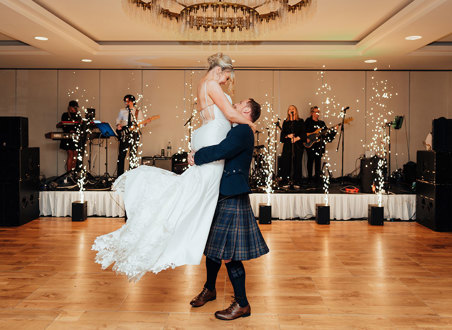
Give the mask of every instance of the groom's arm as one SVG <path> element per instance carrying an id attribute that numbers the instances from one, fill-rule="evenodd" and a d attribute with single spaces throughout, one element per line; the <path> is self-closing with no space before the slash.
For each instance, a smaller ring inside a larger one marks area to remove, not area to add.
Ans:
<path id="1" fill-rule="evenodd" d="M 252 131 L 248 125 L 240 125 L 235 127 L 231 130 L 227 136 L 220 144 L 211 146 L 205 147 L 197 151 L 194 155 L 194 160 L 196 165 L 200 165 L 208 163 L 222 159 L 229 159 L 234 157 L 244 150 L 249 147 L 249 143 L 250 135 L 252 136 Z"/>

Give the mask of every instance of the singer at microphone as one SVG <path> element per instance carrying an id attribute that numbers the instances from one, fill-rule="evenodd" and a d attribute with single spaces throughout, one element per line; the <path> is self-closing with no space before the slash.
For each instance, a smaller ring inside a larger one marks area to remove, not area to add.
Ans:
<path id="1" fill-rule="evenodd" d="M 306 134 L 303 119 L 299 118 L 298 110 L 294 105 L 290 105 L 287 112 L 287 116 L 283 123 L 280 137 L 280 141 L 283 143 L 283 148 L 278 175 L 281 177 L 284 184 L 288 181 L 291 181 L 296 184 L 301 183 L 302 177 L 302 158 L 304 150 L 303 142 L 306 142 Z"/>

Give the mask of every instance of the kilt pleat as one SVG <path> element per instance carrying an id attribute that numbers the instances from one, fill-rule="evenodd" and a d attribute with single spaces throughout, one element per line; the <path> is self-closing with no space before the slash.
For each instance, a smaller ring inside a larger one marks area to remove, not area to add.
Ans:
<path id="1" fill-rule="evenodd" d="M 204 253 L 208 257 L 213 259 L 228 260 L 247 260 L 257 258 L 269 252 L 269 250 L 264 240 L 255 218 L 250 204 L 249 195 L 245 194 L 243 195 L 235 196 L 222 200 L 218 202 L 209 234 Z"/>

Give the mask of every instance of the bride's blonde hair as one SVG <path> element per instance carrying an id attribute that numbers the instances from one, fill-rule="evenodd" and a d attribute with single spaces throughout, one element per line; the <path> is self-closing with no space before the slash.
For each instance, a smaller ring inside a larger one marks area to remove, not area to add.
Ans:
<path id="1" fill-rule="evenodd" d="M 235 77 L 233 67 L 232 60 L 229 56 L 219 52 L 208 57 L 207 61 L 208 61 L 209 66 L 208 71 L 209 71 L 216 67 L 220 67 L 222 71 L 228 71 L 231 73 L 230 78 L 228 85 L 228 90 L 229 94 L 233 94 L 234 79 Z"/>

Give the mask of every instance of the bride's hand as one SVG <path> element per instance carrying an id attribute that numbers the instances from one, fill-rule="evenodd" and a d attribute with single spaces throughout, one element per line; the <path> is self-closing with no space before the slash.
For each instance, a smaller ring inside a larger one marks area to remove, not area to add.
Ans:
<path id="1" fill-rule="evenodd" d="M 187 160 L 189 165 L 192 166 L 196 165 L 195 164 L 194 159 L 194 151 L 191 151 L 188 155 L 188 160 Z"/>

